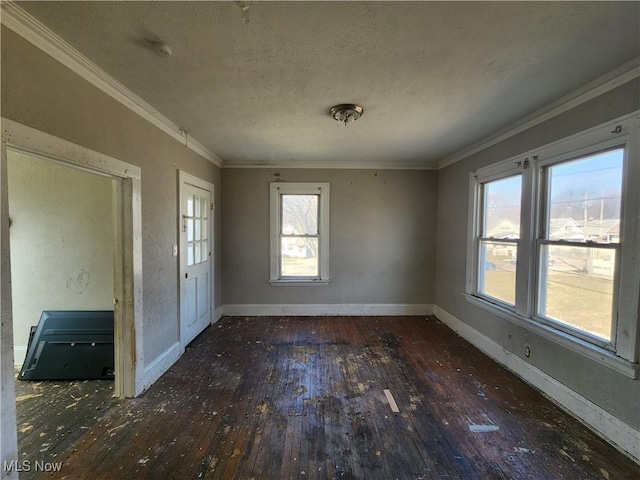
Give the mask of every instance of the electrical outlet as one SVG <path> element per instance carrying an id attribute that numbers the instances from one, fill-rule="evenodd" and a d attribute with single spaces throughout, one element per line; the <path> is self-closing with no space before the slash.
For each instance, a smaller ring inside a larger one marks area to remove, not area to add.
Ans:
<path id="1" fill-rule="evenodd" d="M 524 349 L 524 353 L 525 357 L 529 358 L 531 354 L 531 349 L 529 345 L 525 345 Z"/>

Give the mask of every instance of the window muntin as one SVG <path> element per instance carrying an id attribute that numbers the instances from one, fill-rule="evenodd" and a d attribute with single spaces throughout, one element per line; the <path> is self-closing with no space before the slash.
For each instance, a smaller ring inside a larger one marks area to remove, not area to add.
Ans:
<path id="1" fill-rule="evenodd" d="M 619 270 L 616 261 L 619 255 L 621 223 L 623 166 L 625 152 L 624 148 L 616 148 L 603 152 L 599 152 L 560 163 L 548 165 L 542 169 L 542 177 L 547 186 L 540 210 L 546 213 L 541 234 L 542 240 L 538 242 L 538 282 L 536 314 L 544 320 L 555 322 L 560 329 L 571 328 L 573 334 L 598 343 L 611 344 L 615 337 L 615 287 Z"/>
<path id="2" fill-rule="evenodd" d="M 511 306 L 515 306 L 517 245 L 520 237 L 520 225 L 522 186 L 522 178 L 520 174 L 481 183 L 479 222 L 480 235 L 477 242 L 477 294 L 487 296 Z"/>
<path id="3" fill-rule="evenodd" d="M 640 352 L 640 297 L 640 241 L 640 111 L 632 113 L 561 140 L 471 172 L 467 253 L 466 298 L 469 302 L 500 317 L 632 378 L 637 378 L 640 371 L 638 360 Z M 516 261 L 516 284 L 515 307 L 478 292 L 479 247 L 478 240 L 482 233 L 482 187 L 484 183 L 518 174 L 522 174 L 522 200 L 520 236 Z M 581 289 L 574 288 L 573 284 L 563 279 L 564 285 L 557 284 L 552 276 L 565 269 L 579 270 L 579 261 L 584 265 L 590 261 L 595 274 L 583 272 L 588 278 L 578 278 Z M 570 312 L 590 294 L 600 298 L 594 311 Z M 582 213 L 572 217 L 578 227 L 572 222 L 565 223 L 560 230 L 556 228 L 568 205 Z M 564 182 L 571 182 L 574 198 L 561 198 L 554 193 L 560 192 Z M 575 189 L 582 183 L 597 187 L 587 193 L 587 223 L 584 222 L 585 192 Z M 558 302 L 569 287 L 573 293 L 571 309 Z M 598 284 L 584 285 L 598 275 Z M 610 188 L 613 184 L 620 185 L 620 191 Z M 592 172 L 581 172 L 577 177 L 578 167 Z M 617 217 L 620 225 L 611 225 Z M 593 318 L 609 320 L 594 322 Z M 586 225 L 586 232 L 579 228 Z"/>
<path id="4" fill-rule="evenodd" d="M 271 242 L 270 283 L 274 285 L 295 284 L 299 285 L 312 284 L 316 285 L 328 283 L 329 233 L 329 183 L 301 183 L 275 182 L 270 185 L 271 194 Z"/>
<path id="5" fill-rule="evenodd" d="M 182 219 L 186 222 L 187 232 L 187 266 L 193 266 L 207 261 L 209 253 L 207 233 L 208 231 L 208 210 L 207 199 L 196 195 L 191 194 L 187 196 L 187 215 Z"/>

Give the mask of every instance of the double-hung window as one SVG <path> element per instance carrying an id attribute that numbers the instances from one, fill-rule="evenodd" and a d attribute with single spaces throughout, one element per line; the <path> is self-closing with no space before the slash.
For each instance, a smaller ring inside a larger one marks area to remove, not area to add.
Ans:
<path id="1" fill-rule="evenodd" d="M 615 333 L 616 307 L 614 300 L 614 291 L 619 280 L 618 263 L 620 244 L 623 168 L 625 149 L 622 145 L 542 167 L 541 227 L 537 248 L 539 263 L 536 302 L 536 314 L 554 326 L 604 346 L 610 344 Z"/>
<path id="2" fill-rule="evenodd" d="M 471 302 L 633 377 L 638 375 L 638 308 L 640 288 L 640 180 L 639 121 L 636 113 L 541 148 L 472 172 L 470 184 L 470 210 L 466 294 Z"/>
<path id="3" fill-rule="evenodd" d="M 480 183 L 480 199 L 481 203 L 477 243 L 477 293 L 490 299 L 508 306 L 515 306 L 516 278 L 516 263 L 518 247 L 518 241 L 520 237 L 521 191 L 522 175 L 509 175 L 505 177 L 486 181 Z"/>
<path id="4" fill-rule="evenodd" d="M 329 280 L 329 183 L 301 183 L 275 182 L 270 184 L 270 209 L 271 231 L 270 254 L 270 281 L 272 285 L 311 285 L 326 284 Z"/>

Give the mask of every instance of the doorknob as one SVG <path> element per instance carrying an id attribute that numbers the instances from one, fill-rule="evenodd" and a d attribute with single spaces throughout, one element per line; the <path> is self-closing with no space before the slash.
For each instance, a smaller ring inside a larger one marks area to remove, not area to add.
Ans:
<path id="1" fill-rule="evenodd" d="M 185 273 L 185 279 L 188 278 L 188 273 Z"/>

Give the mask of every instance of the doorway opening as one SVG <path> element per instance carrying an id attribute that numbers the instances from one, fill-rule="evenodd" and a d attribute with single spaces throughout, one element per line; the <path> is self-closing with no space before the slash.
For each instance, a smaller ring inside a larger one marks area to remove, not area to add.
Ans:
<path id="1" fill-rule="evenodd" d="M 21 152 L 9 150 L 7 154 L 7 174 L 9 201 L 14 353 L 14 362 L 17 368 L 24 362 L 31 333 L 37 325 L 42 313 L 46 311 L 70 311 L 113 310 L 114 288 L 113 272 L 114 252 L 113 185 L 116 180 Z M 67 375 L 67 372 L 52 372 L 52 376 Z"/>
<path id="2" fill-rule="evenodd" d="M 16 407 L 19 455 L 50 463 L 93 425 L 112 403 L 114 392 L 113 304 L 114 294 L 114 193 L 117 180 L 105 175 L 92 173 L 57 162 L 10 149 L 7 153 L 7 173 L 10 228 L 14 358 L 17 376 L 16 391 Z M 31 355 L 26 359 L 28 346 Z"/>
<path id="3" fill-rule="evenodd" d="M 33 292 L 34 276 L 56 275 L 57 281 L 44 288 L 58 290 L 45 293 L 51 306 L 46 309 L 113 310 L 114 380 L 107 393 L 116 397 L 134 397 L 144 390 L 142 342 L 142 270 L 140 168 L 92 150 L 3 118 L 0 173 L 2 238 L 1 298 L 2 302 L 2 427 L 2 459 L 18 458 L 15 388 L 15 366 L 25 353 L 25 314 L 31 324 L 35 321 L 28 309 L 42 308 Z M 60 219 L 51 214 L 28 219 L 22 214 L 14 216 L 9 211 L 11 192 L 7 172 L 10 158 L 28 159 L 32 166 L 31 173 L 21 172 L 18 176 L 28 184 L 42 167 L 52 176 L 53 169 L 65 169 L 60 178 L 70 181 L 40 183 L 46 194 L 30 207 L 45 211 L 54 197 L 81 193 L 71 201 L 75 225 L 64 225 L 70 235 L 50 239 L 49 246 L 39 247 L 34 242 L 19 246 L 12 236 L 17 230 L 19 216 L 21 228 L 29 223 L 60 230 Z M 56 295 L 93 297 L 89 303 L 76 302 L 70 309 L 54 303 Z M 90 213 L 82 212 L 82 193 L 101 200 Z M 26 285 L 16 285 L 16 305 L 12 291 L 12 280 L 26 279 Z M 47 248 L 50 256 L 38 257 L 37 248 Z M 10 259 L 20 265 L 14 274 Z M 74 183 L 70 179 L 82 176 L 83 180 Z M 98 286 L 99 292 L 91 292 L 91 286 Z M 107 217 L 109 221 L 98 221 L 98 217 Z M 94 229 L 98 231 L 97 237 L 90 234 Z M 84 182 L 91 183 L 91 188 L 85 188 Z M 77 237 L 85 240 L 76 243 Z"/>

